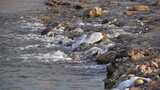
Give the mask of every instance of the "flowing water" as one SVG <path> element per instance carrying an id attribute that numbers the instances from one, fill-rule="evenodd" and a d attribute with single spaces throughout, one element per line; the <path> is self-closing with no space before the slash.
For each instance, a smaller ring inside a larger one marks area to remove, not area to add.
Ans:
<path id="1" fill-rule="evenodd" d="M 0 90 L 104 90 L 103 84 L 103 80 L 105 77 L 105 66 L 101 65 L 98 65 L 94 63 L 84 63 L 79 61 L 78 63 L 74 62 L 67 56 L 63 55 L 65 50 L 61 50 L 60 47 L 50 43 L 53 41 L 47 40 L 50 38 L 46 38 L 39 36 L 39 30 L 44 29 L 44 25 L 40 23 L 40 20 L 36 16 L 45 11 L 44 0 L 1 0 L 0 3 L 0 60 Z"/>

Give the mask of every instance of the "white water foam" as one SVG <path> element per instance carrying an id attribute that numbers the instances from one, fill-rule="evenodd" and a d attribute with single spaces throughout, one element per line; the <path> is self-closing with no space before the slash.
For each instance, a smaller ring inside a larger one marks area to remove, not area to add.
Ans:
<path id="1" fill-rule="evenodd" d="M 24 60 L 25 63 L 25 61 L 28 62 L 28 60 L 37 60 L 41 62 L 49 62 L 47 63 L 52 62 L 64 61 L 68 62 L 66 61 L 70 61 L 73 59 L 68 56 L 68 55 L 61 51 L 56 51 L 56 52 L 42 53 L 38 53 L 28 54 L 24 54 L 20 55 L 20 57 L 19 58 Z"/>
<path id="2" fill-rule="evenodd" d="M 22 16 L 21 19 L 18 23 L 20 24 L 20 26 L 22 29 L 26 29 L 30 31 L 37 31 L 41 29 L 45 29 L 44 23 L 43 25 L 38 18 L 34 17 L 30 17 L 28 18 L 32 20 L 31 21 L 27 20 L 29 21 L 25 20 Z"/>

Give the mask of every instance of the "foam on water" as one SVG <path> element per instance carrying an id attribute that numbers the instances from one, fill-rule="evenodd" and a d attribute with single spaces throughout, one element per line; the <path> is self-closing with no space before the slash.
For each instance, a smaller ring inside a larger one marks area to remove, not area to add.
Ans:
<path id="1" fill-rule="evenodd" d="M 106 66 L 107 65 L 79 65 L 81 66 L 75 65 L 77 66 L 64 66 L 67 68 L 82 69 L 101 69 L 105 70 Z"/>
<path id="2" fill-rule="evenodd" d="M 31 34 L 20 35 L 16 35 L 16 39 L 25 40 L 29 40 L 27 41 L 31 40 L 34 40 L 46 42 L 53 42 L 54 41 L 54 37 L 50 37 L 38 35 L 33 33 L 29 33 Z"/>
<path id="3" fill-rule="evenodd" d="M 19 59 L 20 58 L 23 59 L 23 60 L 28 62 L 28 60 L 37 60 L 41 62 L 50 62 L 65 61 L 70 61 L 73 59 L 71 58 L 64 53 L 65 52 L 59 51 L 55 51 L 57 52 L 42 53 L 38 53 L 28 54 L 24 54 L 20 55 Z"/>
<path id="4" fill-rule="evenodd" d="M 27 20 L 25 19 L 27 18 L 21 17 L 19 18 L 22 19 L 18 22 L 20 25 L 20 26 L 23 30 L 26 29 L 30 31 L 37 31 L 41 29 L 45 29 L 44 23 L 43 25 L 40 20 L 36 17 L 27 17 L 28 20 L 28 18 L 32 20 L 31 21 Z"/>
<path id="5" fill-rule="evenodd" d="M 28 49 L 26 50 L 36 48 L 40 46 L 41 45 L 36 44 L 34 45 L 29 45 L 22 47 L 15 48 L 21 50 L 25 50 Z"/>

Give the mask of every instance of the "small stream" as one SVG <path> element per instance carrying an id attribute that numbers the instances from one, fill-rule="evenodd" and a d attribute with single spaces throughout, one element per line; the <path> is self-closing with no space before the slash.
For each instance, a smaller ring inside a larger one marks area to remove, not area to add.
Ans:
<path id="1" fill-rule="evenodd" d="M 105 65 L 98 65 L 93 62 L 88 63 L 84 62 L 85 60 L 80 61 L 76 62 L 74 60 L 70 60 L 70 58 L 66 56 L 64 52 L 67 52 L 59 46 L 55 45 L 52 40 L 49 40 L 50 38 L 40 36 L 40 30 L 44 29 L 45 27 L 36 16 L 40 14 L 38 13 L 43 13 L 46 7 L 44 5 L 44 0 L 0 0 L 0 32 L 1 30 L 0 37 L 0 90 L 104 90 L 103 81 L 105 77 Z"/>

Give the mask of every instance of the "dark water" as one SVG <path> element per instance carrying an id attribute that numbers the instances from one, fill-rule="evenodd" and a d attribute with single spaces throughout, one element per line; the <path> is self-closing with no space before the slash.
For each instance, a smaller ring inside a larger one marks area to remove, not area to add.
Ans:
<path id="1" fill-rule="evenodd" d="M 59 50 L 58 46 L 54 45 L 55 44 L 50 44 L 49 38 L 46 38 L 39 36 L 39 30 L 43 29 L 44 27 L 36 16 L 37 16 L 39 12 L 45 10 L 45 6 L 43 4 L 45 0 L 1 0 L 0 3 L 0 60 L 0 90 L 103 90 L 103 80 L 105 76 L 105 66 L 97 65 L 93 63 L 72 63 L 72 61 L 65 60 L 61 61 L 57 61 L 55 54 Z"/>

